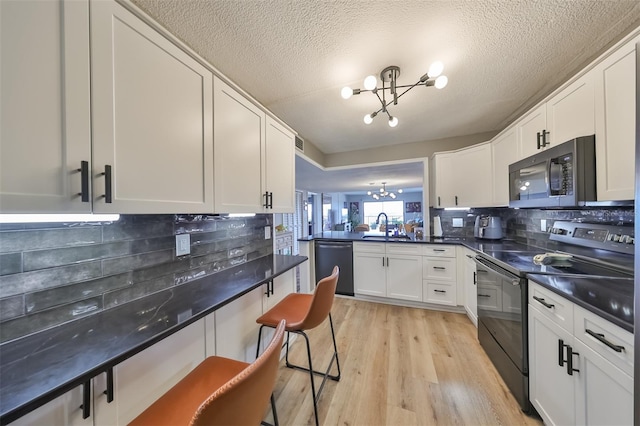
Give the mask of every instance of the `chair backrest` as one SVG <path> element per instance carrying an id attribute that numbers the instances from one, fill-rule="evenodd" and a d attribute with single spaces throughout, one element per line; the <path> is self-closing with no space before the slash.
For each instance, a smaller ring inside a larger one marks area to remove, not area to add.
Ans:
<path id="1" fill-rule="evenodd" d="M 300 329 L 304 330 L 308 330 L 316 327 L 326 319 L 331 310 L 334 298 L 339 275 L 339 267 L 335 265 L 331 275 L 320 280 L 317 284 L 309 310 L 301 324 Z"/>
<path id="2" fill-rule="evenodd" d="M 275 384 L 285 329 L 285 320 L 281 320 L 277 327 L 270 343 L 261 355 L 251 364 L 241 372 L 217 390 L 205 401 L 201 404 L 191 421 L 190 425 L 260 425 L 269 402 Z"/>

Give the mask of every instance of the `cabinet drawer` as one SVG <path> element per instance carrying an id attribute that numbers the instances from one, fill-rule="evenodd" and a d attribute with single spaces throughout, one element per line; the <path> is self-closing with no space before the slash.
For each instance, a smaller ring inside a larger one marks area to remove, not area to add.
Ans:
<path id="1" fill-rule="evenodd" d="M 482 286 L 478 285 L 477 290 L 477 306 L 478 310 L 502 311 L 502 292 L 498 290 L 498 287 L 494 286 Z"/>
<path id="2" fill-rule="evenodd" d="M 435 258 L 425 257 L 423 263 L 423 279 L 428 280 L 432 280 L 445 281 L 451 283 L 455 282 L 456 278 L 456 264 L 455 259 L 441 258 Z"/>
<path id="3" fill-rule="evenodd" d="M 375 243 L 353 242 L 353 251 L 360 253 L 372 253 L 385 254 L 385 243 Z"/>
<path id="4" fill-rule="evenodd" d="M 633 377 L 634 347 L 634 339 L 633 334 L 623 329 L 599 316 L 594 314 L 579 306 L 574 306 L 575 321 L 574 326 L 574 336 L 597 353 L 627 374 Z M 616 348 L 609 347 L 605 342 L 609 343 Z"/>
<path id="5" fill-rule="evenodd" d="M 554 322 L 566 330 L 571 332 L 573 330 L 574 312 L 574 304 L 563 297 L 529 280 L 529 288 L 528 303 Z"/>
<path id="6" fill-rule="evenodd" d="M 447 246 L 430 244 L 422 245 L 422 254 L 426 256 L 449 257 L 455 258 L 456 255 L 455 246 Z"/>
<path id="7" fill-rule="evenodd" d="M 420 245 L 411 243 L 386 243 L 386 250 L 387 254 L 398 254 L 417 255 L 421 255 L 422 251 Z"/>
<path id="8" fill-rule="evenodd" d="M 423 281 L 423 290 L 424 302 L 454 306 L 456 305 L 456 292 L 454 288 L 447 284 L 434 283 L 426 281 Z"/>

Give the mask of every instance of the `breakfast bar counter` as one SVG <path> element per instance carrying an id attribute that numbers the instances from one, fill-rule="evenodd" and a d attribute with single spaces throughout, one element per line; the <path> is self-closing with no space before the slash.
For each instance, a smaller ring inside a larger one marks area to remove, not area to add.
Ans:
<path id="1" fill-rule="evenodd" d="M 200 319 L 306 261 L 308 257 L 275 255 L 262 258 L 177 286 L 164 290 L 99 313 L 76 320 L 0 345 L 0 424 L 7 424 L 100 374 L 108 371 L 121 362 Z"/>

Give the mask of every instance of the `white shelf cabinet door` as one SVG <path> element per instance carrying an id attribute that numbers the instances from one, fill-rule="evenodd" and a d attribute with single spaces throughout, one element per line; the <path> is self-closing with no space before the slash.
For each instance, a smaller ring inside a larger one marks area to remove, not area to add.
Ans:
<path id="1" fill-rule="evenodd" d="M 201 319 L 133 356 L 114 367 L 114 400 L 110 403 L 106 403 L 106 397 L 102 393 L 104 386 L 94 386 L 96 405 L 94 416 L 94 426 L 106 425 L 127 424 L 176 384 L 205 359 L 205 320 Z"/>
<path id="2" fill-rule="evenodd" d="M 387 262 L 387 268 L 386 273 L 387 283 L 386 296 L 391 298 L 416 301 L 422 301 L 423 296 L 422 281 L 422 256 L 393 255 L 387 254 L 386 258 Z"/>
<path id="3" fill-rule="evenodd" d="M 250 213 L 263 212 L 266 201 L 262 186 L 264 179 L 264 170 L 262 166 L 265 132 L 265 113 L 231 87 L 216 77 L 214 81 L 214 150 L 215 196 L 215 211 L 222 213 Z"/>
<path id="4" fill-rule="evenodd" d="M 458 151 L 454 155 L 454 162 L 452 172 L 455 176 L 454 206 L 458 207 L 486 207 L 492 205 L 492 177 L 493 173 L 492 168 L 492 164 L 491 143 L 484 143 Z"/>
<path id="5" fill-rule="evenodd" d="M 574 373 L 576 380 L 576 424 L 587 425 L 633 425 L 633 378 L 623 372 L 576 338 L 574 343 L 575 351 L 580 354 L 575 356 L 577 362 L 579 357 L 578 373 Z"/>
<path id="6" fill-rule="evenodd" d="M 545 130 L 547 130 L 547 119 L 546 104 L 542 104 L 530 112 L 516 124 L 518 143 L 519 147 L 518 151 L 519 155 L 519 159 L 523 159 L 532 155 L 539 151 L 538 144 L 538 133 L 541 133 Z"/>
<path id="7" fill-rule="evenodd" d="M 213 74 L 171 41 L 114 1 L 99 1 L 91 4 L 91 38 L 94 205 L 94 212 L 137 213 L 210 213 L 213 209 Z M 107 176 L 103 175 L 107 166 L 111 166 L 112 203 L 106 200 Z"/>
<path id="8" fill-rule="evenodd" d="M 464 305 L 467 315 L 477 328 L 477 281 L 476 264 L 473 258 L 465 256 L 464 265 L 464 276 L 465 300 Z M 467 254 L 473 256 L 472 252 L 468 251 Z"/>
<path id="9" fill-rule="evenodd" d="M 573 345 L 573 335 L 556 324 L 539 312 L 533 306 L 529 304 L 529 378 L 530 400 L 542 418 L 545 424 L 552 425 L 569 425 L 576 424 L 574 394 L 575 396 L 575 387 L 574 376 L 567 374 L 567 366 L 559 366 L 559 341 L 561 340 L 568 345 Z M 566 348 L 563 352 L 566 359 Z"/>
<path id="10" fill-rule="evenodd" d="M 595 77 L 596 155 L 597 195 L 598 201 L 625 200 L 634 199 L 635 148 L 636 86 L 636 44 L 640 38 L 636 38 L 622 47 L 605 60 L 594 69 Z"/>
<path id="11" fill-rule="evenodd" d="M 518 157 L 517 147 L 517 130 L 513 127 L 492 141 L 492 157 L 493 169 L 492 173 L 493 191 L 493 196 L 492 205 L 497 207 L 509 205 L 509 165 L 517 161 Z"/>
<path id="12" fill-rule="evenodd" d="M 0 1 L 0 61 L 2 65 L 0 84 L 0 207 L 2 213 L 87 213 L 91 211 L 91 202 L 81 202 L 81 174 L 78 170 L 83 160 L 91 164 L 90 80 L 89 67 L 89 1 L 71 1 L 42 2 L 26 1 Z"/>
<path id="13" fill-rule="evenodd" d="M 255 359 L 259 327 L 255 320 L 263 314 L 263 294 L 265 290 L 264 286 L 261 286 L 215 311 L 215 325 L 216 355 L 252 363 Z"/>
<path id="14" fill-rule="evenodd" d="M 455 207 L 455 185 L 456 179 L 454 159 L 454 153 L 438 153 L 433 156 L 432 166 L 434 170 L 435 177 L 434 184 L 434 193 L 433 206 L 436 208 Z"/>
<path id="15" fill-rule="evenodd" d="M 60 396 L 11 423 L 11 425 L 16 426 L 46 425 L 57 426 L 94 426 L 93 417 L 90 415 L 87 419 L 83 419 L 83 411 L 80 407 L 83 403 L 83 386 L 79 386 Z M 93 414 L 93 406 L 91 412 Z"/>
<path id="16" fill-rule="evenodd" d="M 370 296 L 386 297 L 386 269 L 385 254 L 383 251 L 381 254 L 373 253 L 354 253 L 354 281 L 355 293 Z"/>
<path id="17" fill-rule="evenodd" d="M 266 134 L 265 141 L 266 145 L 265 154 L 265 162 L 266 178 L 264 190 L 272 193 L 271 206 L 268 210 L 269 213 L 294 213 L 295 209 L 295 135 L 270 117 L 266 117 Z"/>
<path id="18" fill-rule="evenodd" d="M 577 137 L 595 134 L 595 102 L 593 73 L 589 72 L 568 86 L 547 102 L 547 125 L 549 133 L 546 140 L 552 144 L 545 147 L 555 146 Z"/>

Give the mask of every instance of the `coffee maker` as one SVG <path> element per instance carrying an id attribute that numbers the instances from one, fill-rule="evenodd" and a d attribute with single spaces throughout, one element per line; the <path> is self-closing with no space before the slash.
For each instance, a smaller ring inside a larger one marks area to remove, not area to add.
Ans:
<path id="1" fill-rule="evenodd" d="M 502 239 L 503 237 L 501 221 L 500 217 L 485 215 L 478 215 L 475 220 L 474 231 L 474 237 L 481 239 L 488 239 L 493 240 Z"/>

